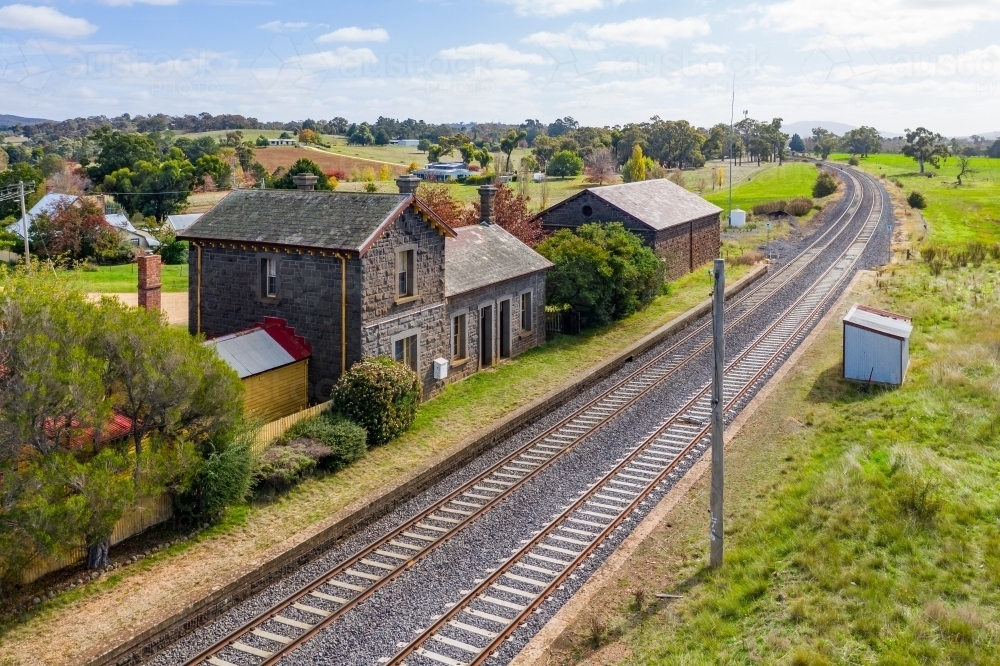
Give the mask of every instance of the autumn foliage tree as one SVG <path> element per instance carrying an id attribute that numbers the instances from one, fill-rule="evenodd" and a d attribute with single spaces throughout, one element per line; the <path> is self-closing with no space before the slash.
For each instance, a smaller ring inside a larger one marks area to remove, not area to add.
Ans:
<path id="1" fill-rule="evenodd" d="M 35 218 L 30 232 L 30 239 L 35 253 L 42 258 L 62 258 L 74 261 L 89 259 L 100 261 L 118 261 L 130 258 L 134 251 L 124 241 L 119 231 L 107 223 L 102 207 L 92 200 L 81 198 L 74 200 L 67 198 L 56 204 L 52 210 Z"/>
<path id="2" fill-rule="evenodd" d="M 531 246 L 540 241 L 543 236 L 540 223 L 529 210 L 528 199 L 509 186 L 501 183 L 497 185 L 497 193 L 494 199 L 494 213 L 497 224 L 526 244 Z M 468 226 L 479 223 L 481 210 L 479 202 L 465 204 L 452 194 L 452 186 L 422 183 L 417 192 L 418 199 L 449 225 L 453 227 Z"/>

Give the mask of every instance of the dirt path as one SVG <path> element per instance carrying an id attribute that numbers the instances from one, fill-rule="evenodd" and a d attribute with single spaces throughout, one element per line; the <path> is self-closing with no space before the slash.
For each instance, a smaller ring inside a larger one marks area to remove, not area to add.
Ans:
<path id="1" fill-rule="evenodd" d="M 188 292 L 169 292 L 161 294 L 161 308 L 166 313 L 169 324 L 188 326 Z M 134 293 L 91 293 L 86 296 L 94 301 L 102 297 L 112 297 L 116 298 L 126 305 L 134 307 L 138 306 L 138 295 Z"/>

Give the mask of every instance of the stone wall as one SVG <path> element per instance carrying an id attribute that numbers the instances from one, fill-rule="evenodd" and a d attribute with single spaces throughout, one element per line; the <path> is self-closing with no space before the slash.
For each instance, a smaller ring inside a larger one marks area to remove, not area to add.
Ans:
<path id="1" fill-rule="evenodd" d="M 554 206 L 539 215 L 542 226 L 545 231 L 557 231 L 564 228 L 574 229 L 585 224 L 595 222 L 620 222 L 628 229 L 642 238 L 647 245 L 653 248 L 655 240 L 655 232 L 642 222 L 615 207 L 588 191 L 585 191 L 575 197 Z M 589 216 L 584 214 L 584 206 L 589 206 L 592 212 Z"/>
<path id="2" fill-rule="evenodd" d="M 292 252 L 269 252 L 203 243 L 201 250 L 201 331 L 207 337 L 217 337 L 248 329 L 270 316 L 282 318 L 312 345 L 313 352 L 309 365 L 309 399 L 314 402 L 327 399 L 331 388 L 341 373 L 341 260 L 331 256 Z M 360 260 L 347 259 L 348 291 L 348 366 L 361 358 Z M 196 334 L 198 323 L 198 250 L 193 246 L 189 256 L 189 331 Z M 261 294 L 261 259 L 269 257 L 277 260 L 277 295 L 273 299 Z"/>
<path id="3" fill-rule="evenodd" d="M 667 261 L 666 279 L 672 280 L 682 276 L 718 256 L 721 240 L 721 228 L 718 214 L 714 214 L 656 232 L 655 250 Z"/>
<path id="4" fill-rule="evenodd" d="M 655 249 L 667 262 L 667 280 L 675 279 L 689 272 L 694 268 L 718 256 L 721 230 L 718 215 L 712 215 L 655 232 L 640 221 L 588 191 L 540 213 L 542 228 L 548 231 L 557 231 L 564 228 L 574 229 L 590 222 L 620 222 L 628 229 L 640 237 L 646 245 Z M 584 214 L 584 206 L 589 206 L 592 212 L 589 216 Z"/>
<path id="5" fill-rule="evenodd" d="M 480 370 L 479 324 L 479 309 L 481 305 L 488 303 L 493 305 L 494 349 L 494 360 L 500 360 L 499 338 L 499 302 L 507 298 L 511 299 L 511 358 L 545 342 L 545 271 L 535 273 L 484 287 L 450 297 L 447 306 L 447 324 L 446 357 L 451 362 L 451 346 L 452 320 L 455 315 L 465 314 L 467 331 L 467 360 L 452 362 L 449 369 L 448 383 L 459 380 Z M 533 313 L 532 330 L 528 332 L 521 331 L 521 294 L 529 289 L 532 293 L 532 305 Z"/>
<path id="6" fill-rule="evenodd" d="M 433 379 L 433 359 L 448 356 L 444 312 L 444 271 L 445 237 L 410 208 L 386 229 L 361 260 L 364 284 L 360 299 L 364 320 L 361 335 L 361 351 L 364 356 L 383 355 L 393 356 L 393 337 L 411 331 L 419 334 L 418 372 L 423 383 L 425 396 L 436 391 L 441 383 Z M 410 245 L 414 250 L 414 297 L 397 298 L 396 252 Z"/>

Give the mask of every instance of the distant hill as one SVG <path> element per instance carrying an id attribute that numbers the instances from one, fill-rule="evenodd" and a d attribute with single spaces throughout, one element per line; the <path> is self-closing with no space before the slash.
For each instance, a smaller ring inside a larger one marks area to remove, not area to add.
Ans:
<path id="1" fill-rule="evenodd" d="M 29 118 L 6 114 L 0 114 L 0 129 L 6 129 L 18 124 L 25 125 L 33 125 L 48 122 L 47 119 L 33 118 Z"/>
<path id="2" fill-rule="evenodd" d="M 838 136 L 840 136 L 857 127 L 833 121 L 801 121 L 782 125 L 782 131 L 790 135 L 798 133 L 803 138 L 811 136 L 813 128 L 820 127 L 829 131 Z M 891 139 L 901 135 L 895 132 L 879 131 L 880 135 L 884 138 Z"/>

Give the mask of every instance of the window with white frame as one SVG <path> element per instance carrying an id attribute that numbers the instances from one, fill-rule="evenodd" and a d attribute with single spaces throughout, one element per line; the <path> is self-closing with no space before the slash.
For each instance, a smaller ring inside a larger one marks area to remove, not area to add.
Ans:
<path id="1" fill-rule="evenodd" d="M 524 331 L 531 331 L 533 327 L 532 292 L 528 291 L 521 294 L 521 329 Z"/>
<path id="2" fill-rule="evenodd" d="M 262 258 L 260 263 L 261 283 L 261 297 L 274 298 L 277 294 L 277 259 L 272 257 Z"/>
<path id="3" fill-rule="evenodd" d="M 461 314 L 454 317 L 452 321 L 452 361 L 458 361 L 463 360 L 467 358 L 467 314 Z"/>
<path id="4" fill-rule="evenodd" d="M 398 362 L 410 368 L 415 371 L 418 371 L 417 351 L 417 342 L 418 338 L 416 334 L 396 340 L 394 344 L 394 359 Z"/>
<path id="5" fill-rule="evenodd" d="M 414 295 L 414 249 L 405 249 L 397 252 L 396 264 L 397 272 L 397 297 L 403 298 Z"/>

